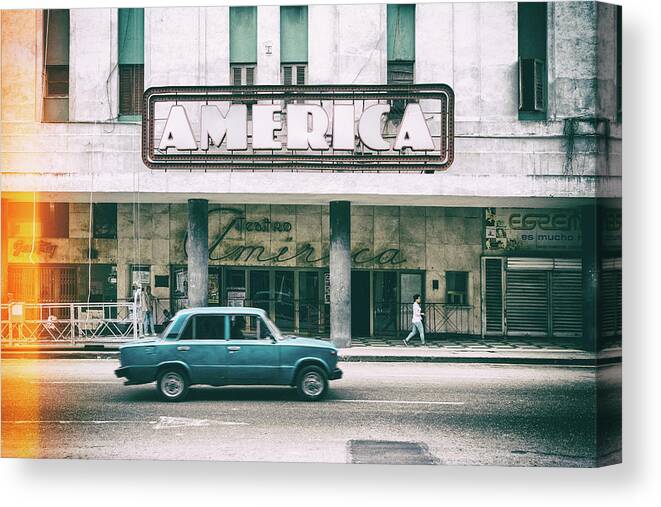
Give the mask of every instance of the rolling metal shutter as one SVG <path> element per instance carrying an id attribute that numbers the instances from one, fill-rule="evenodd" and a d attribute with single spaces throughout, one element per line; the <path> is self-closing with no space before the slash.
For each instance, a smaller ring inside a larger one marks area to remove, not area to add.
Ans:
<path id="1" fill-rule="evenodd" d="M 502 274 L 502 259 L 489 258 L 484 260 L 485 285 L 484 294 L 485 322 L 485 326 L 486 334 L 503 334 L 503 297 Z"/>
<path id="2" fill-rule="evenodd" d="M 598 317 L 601 327 L 601 334 L 605 336 L 621 335 L 622 331 L 622 280 L 621 263 L 619 266 L 610 259 L 604 259 L 600 278 L 599 295 Z"/>
<path id="3" fill-rule="evenodd" d="M 546 271 L 533 271 L 515 270 L 507 272 L 506 293 L 506 322 L 508 334 L 523 335 L 547 335 L 549 327 L 549 306 L 548 275 Z"/>
<path id="4" fill-rule="evenodd" d="M 555 336 L 580 336 L 582 332 L 583 314 L 582 278 L 580 269 L 579 271 L 555 271 L 551 273 L 552 306 L 552 334 Z"/>

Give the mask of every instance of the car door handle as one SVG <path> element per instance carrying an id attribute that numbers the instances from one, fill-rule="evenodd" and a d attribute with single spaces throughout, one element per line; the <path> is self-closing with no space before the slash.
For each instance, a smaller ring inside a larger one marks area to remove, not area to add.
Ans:
<path id="1" fill-rule="evenodd" d="M 234 352 L 240 350 L 241 347 L 239 346 L 229 346 L 228 349 L 230 352 Z"/>
<path id="2" fill-rule="evenodd" d="M 177 350 L 182 351 L 186 351 L 190 350 L 190 346 L 179 346 L 178 345 Z"/>

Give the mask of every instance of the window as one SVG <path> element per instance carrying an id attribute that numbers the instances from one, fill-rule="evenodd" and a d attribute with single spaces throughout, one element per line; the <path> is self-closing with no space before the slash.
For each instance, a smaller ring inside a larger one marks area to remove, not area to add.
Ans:
<path id="1" fill-rule="evenodd" d="M 446 271 L 445 275 L 446 281 L 446 303 L 456 305 L 468 305 L 468 272 L 458 271 Z"/>
<path id="2" fill-rule="evenodd" d="M 117 235 L 117 204 L 113 203 L 95 203 L 93 206 L 93 237 L 101 239 L 116 239 Z"/>
<path id="3" fill-rule="evenodd" d="M 283 85 L 304 85 L 306 82 L 308 55 L 308 6 L 282 6 L 280 10 L 280 33 L 281 65 L 281 79 Z"/>
<path id="4" fill-rule="evenodd" d="M 256 7 L 230 7 L 230 53 L 231 81 L 235 86 L 244 85 L 250 85 L 254 84 L 254 73 L 257 60 L 257 12 Z M 237 68 L 241 69 L 240 73 Z"/>
<path id="5" fill-rule="evenodd" d="M 387 57 L 388 61 L 387 78 L 388 84 L 414 84 L 415 50 L 415 4 L 395 4 L 387 6 Z M 393 100 L 391 104 L 391 110 L 390 119 L 401 119 L 406 106 L 406 100 Z"/>
<path id="6" fill-rule="evenodd" d="M 11 202 L 8 206 L 8 215 L 11 219 L 9 225 L 9 236 L 29 237 L 34 234 L 37 238 L 69 238 L 69 207 L 68 203 L 46 203 L 42 202 L 35 205 L 31 202 Z"/>
<path id="7" fill-rule="evenodd" d="M 118 35 L 119 73 L 119 111 L 120 119 L 129 120 L 137 120 L 142 113 L 142 99 L 144 88 L 144 9 L 136 8 L 118 9 L 118 22 L 119 28 Z"/>
<path id="8" fill-rule="evenodd" d="M 131 287 L 128 288 L 131 292 L 130 296 L 134 298 L 133 288 L 139 285 L 144 287 L 150 284 L 150 266 L 144 265 L 131 265 Z"/>
<path id="9" fill-rule="evenodd" d="M 539 2 L 518 3 L 518 47 L 519 65 L 518 69 L 519 77 L 519 120 L 544 120 L 547 116 L 547 92 L 548 80 L 546 67 L 547 57 L 547 4 Z"/>
<path id="10" fill-rule="evenodd" d="M 221 315 L 198 315 L 193 318 L 196 320 L 195 325 L 195 333 L 193 339 L 200 340 L 221 340 L 225 339 L 225 329 L 227 316 Z"/>
<path id="11" fill-rule="evenodd" d="M 270 332 L 264 321 L 259 317 L 255 315 L 233 315 L 230 319 L 230 340 L 249 340 L 266 339 L 270 336 Z"/>
<path id="12" fill-rule="evenodd" d="M 69 10 L 63 9 L 44 11 L 43 20 L 44 54 L 44 87 L 43 122 L 68 122 L 69 68 Z"/>

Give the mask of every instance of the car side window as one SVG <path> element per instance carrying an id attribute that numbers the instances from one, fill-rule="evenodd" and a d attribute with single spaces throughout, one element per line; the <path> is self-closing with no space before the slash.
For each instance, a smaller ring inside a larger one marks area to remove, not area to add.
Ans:
<path id="1" fill-rule="evenodd" d="M 194 339 L 199 340 L 220 340 L 224 339 L 225 323 L 226 316 L 222 315 L 199 315 L 194 318 L 196 318 Z"/>
<path id="2" fill-rule="evenodd" d="M 246 316 L 242 315 L 233 315 L 229 318 L 231 319 L 230 328 L 230 340 L 245 339 L 251 339 L 247 327 Z"/>
<path id="3" fill-rule="evenodd" d="M 194 319 L 197 317 L 192 316 L 190 317 L 189 317 L 184 328 L 183 332 L 181 333 L 180 340 L 191 340 L 193 339 L 194 323 Z"/>
<path id="4" fill-rule="evenodd" d="M 258 315 L 231 315 L 230 334 L 230 339 L 234 340 L 241 339 L 249 340 L 266 339 L 270 337 L 270 333 L 264 321 Z"/>

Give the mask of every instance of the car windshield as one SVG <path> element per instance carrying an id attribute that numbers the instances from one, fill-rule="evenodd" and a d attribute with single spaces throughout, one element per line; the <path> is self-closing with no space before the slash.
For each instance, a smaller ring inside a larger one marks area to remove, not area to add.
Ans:
<path id="1" fill-rule="evenodd" d="M 279 341 L 283 339 L 283 337 L 280 331 L 275 324 L 267 317 L 269 316 L 264 316 L 263 319 L 264 321 L 267 325 L 271 334 L 275 339 Z"/>
<path id="2" fill-rule="evenodd" d="M 181 330 L 183 324 L 186 319 L 179 315 L 169 322 L 163 331 L 158 335 L 158 339 L 171 339 L 176 338 Z"/>

